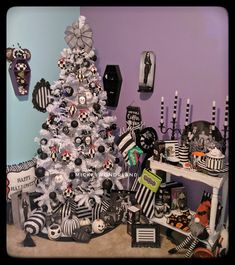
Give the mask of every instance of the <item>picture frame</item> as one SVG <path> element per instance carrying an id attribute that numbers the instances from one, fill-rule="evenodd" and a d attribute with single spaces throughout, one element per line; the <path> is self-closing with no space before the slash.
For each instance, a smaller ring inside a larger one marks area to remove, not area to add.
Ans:
<path id="1" fill-rule="evenodd" d="M 131 246 L 134 247 L 144 247 L 159 248 L 161 247 L 160 236 L 160 225 L 158 224 L 132 224 L 132 242 Z"/>
<path id="2" fill-rule="evenodd" d="M 38 82 L 37 82 L 34 88 L 32 95 L 32 101 L 34 108 L 41 112 L 46 112 L 46 109 L 52 100 L 51 97 L 51 92 L 50 83 L 44 79 L 43 78 Z"/>
<path id="3" fill-rule="evenodd" d="M 141 54 L 140 64 L 139 81 L 139 88 L 138 92 L 153 92 L 154 86 L 155 72 L 156 58 L 155 54 L 151 51 L 143 51 Z"/>
<path id="4" fill-rule="evenodd" d="M 179 145 L 178 140 L 166 140 L 164 141 L 165 147 L 165 156 L 166 158 L 171 157 L 178 157 L 179 153 Z"/>

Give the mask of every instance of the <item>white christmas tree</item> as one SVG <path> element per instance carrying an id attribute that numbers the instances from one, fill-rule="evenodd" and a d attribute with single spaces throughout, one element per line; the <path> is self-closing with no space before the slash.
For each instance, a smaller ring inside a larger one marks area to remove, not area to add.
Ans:
<path id="1" fill-rule="evenodd" d="M 60 69 L 59 79 L 51 86 L 52 102 L 47 106 L 48 117 L 45 123 L 43 123 L 40 132 L 40 136 L 34 139 L 41 146 L 37 151 L 37 163 L 35 171 L 38 181 L 36 191 L 43 193 L 35 200 L 39 206 L 46 205 L 48 215 L 54 215 L 57 208 L 67 204 L 69 209 L 69 214 L 72 212 L 79 217 L 79 207 L 86 207 L 91 210 L 96 205 L 101 205 L 103 198 L 107 195 L 111 188 L 119 189 L 123 189 L 121 182 L 119 181 L 122 177 L 122 168 L 119 164 L 119 152 L 114 142 L 113 130 L 116 130 L 116 118 L 110 114 L 106 107 L 106 101 L 107 97 L 101 83 L 101 78 L 94 63 L 96 60 L 95 50 L 93 47 L 92 32 L 83 15 L 78 20 L 66 29 L 65 34 L 65 39 L 69 47 L 64 49 L 61 53 L 61 57 L 58 62 Z M 57 223 L 63 220 L 63 211 L 58 218 Z"/>

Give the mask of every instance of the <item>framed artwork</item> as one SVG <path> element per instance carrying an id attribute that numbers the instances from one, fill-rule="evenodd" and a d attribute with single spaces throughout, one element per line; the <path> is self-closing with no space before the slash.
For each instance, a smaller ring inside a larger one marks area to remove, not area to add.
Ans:
<path id="1" fill-rule="evenodd" d="M 132 247 L 145 247 L 160 248 L 160 225 L 158 224 L 132 224 Z"/>
<path id="2" fill-rule="evenodd" d="M 44 79 L 42 78 L 35 86 L 32 96 L 32 101 L 34 108 L 41 112 L 46 112 L 46 108 L 52 100 L 51 97 L 51 92 L 50 83 Z"/>
<path id="3" fill-rule="evenodd" d="M 164 140 L 165 146 L 165 155 L 167 158 L 170 157 L 178 157 L 179 149 L 179 147 L 178 140 L 166 140 L 165 142 Z"/>
<path id="4" fill-rule="evenodd" d="M 139 81 L 139 88 L 138 92 L 153 92 L 154 85 L 155 71 L 155 54 L 151 51 L 143 51 L 141 54 L 140 64 Z"/>

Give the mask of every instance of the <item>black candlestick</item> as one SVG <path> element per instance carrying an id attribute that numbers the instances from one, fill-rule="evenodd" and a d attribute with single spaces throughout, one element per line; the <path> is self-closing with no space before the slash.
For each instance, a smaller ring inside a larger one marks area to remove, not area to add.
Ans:
<path id="1" fill-rule="evenodd" d="M 172 131 L 171 138 L 171 140 L 175 140 L 175 134 L 177 131 L 180 135 L 182 134 L 180 129 L 176 128 L 176 118 L 172 118 L 172 128 L 167 128 L 164 126 L 164 123 L 160 123 L 160 126 L 159 127 L 162 134 L 166 134 L 170 129 Z M 162 129 L 166 128 L 165 130 L 165 131 Z"/>

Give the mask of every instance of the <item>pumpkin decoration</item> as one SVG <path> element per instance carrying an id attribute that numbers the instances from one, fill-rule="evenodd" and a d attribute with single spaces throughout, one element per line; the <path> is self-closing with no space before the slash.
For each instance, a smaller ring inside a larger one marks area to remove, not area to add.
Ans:
<path id="1" fill-rule="evenodd" d="M 52 240 L 55 240 L 60 238 L 62 233 L 61 226 L 59 224 L 55 224 L 55 223 L 51 225 L 47 228 L 48 232 L 48 238 Z"/>
<path id="2" fill-rule="evenodd" d="M 63 232 L 66 236 L 70 236 L 71 237 L 74 230 L 80 227 L 79 220 L 75 215 L 71 215 L 71 216 L 63 220 L 61 227 Z"/>
<path id="3" fill-rule="evenodd" d="M 101 219 L 97 219 L 93 221 L 92 226 L 92 231 L 97 234 L 103 233 L 106 227 L 105 222 Z"/>
<path id="4" fill-rule="evenodd" d="M 80 227 L 90 225 L 91 223 L 90 219 L 86 217 L 85 217 L 81 219 L 79 219 L 79 221 Z"/>

